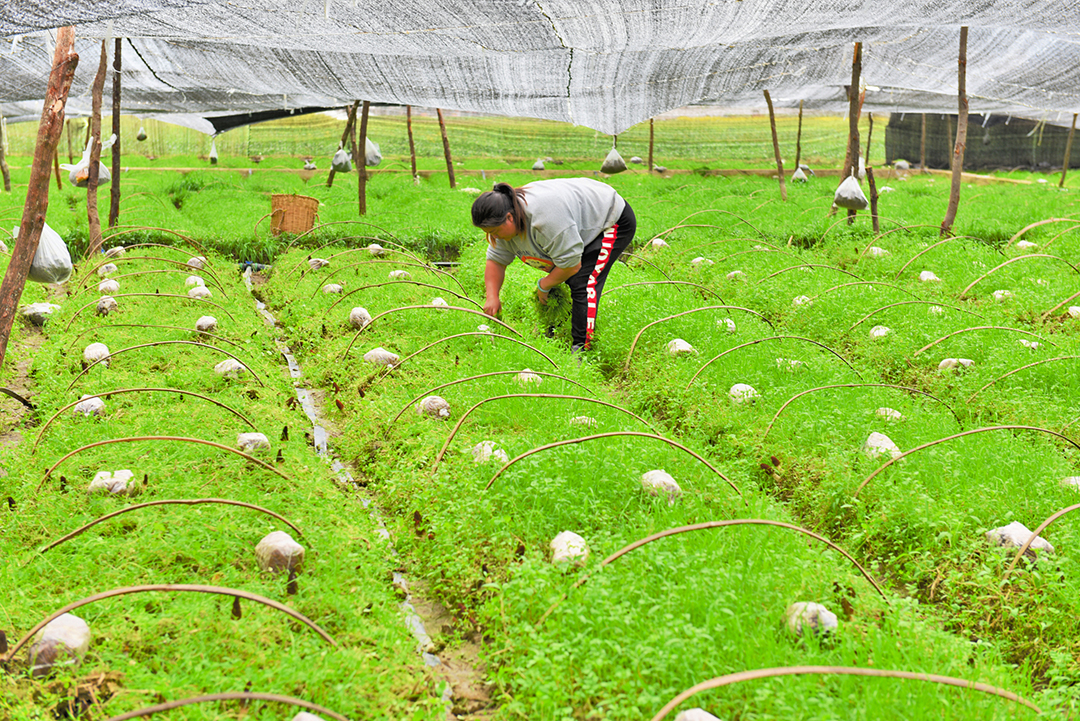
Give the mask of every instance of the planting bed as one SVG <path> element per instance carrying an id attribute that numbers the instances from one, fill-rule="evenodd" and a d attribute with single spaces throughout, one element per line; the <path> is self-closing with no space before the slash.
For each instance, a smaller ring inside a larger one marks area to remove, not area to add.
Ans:
<path id="1" fill-rule="evenodd" d="M 540 328 L 529 298 L 536 276 L 518 263 L 508 269 L 502 323 L 481 316 L 483 242 L 467 245 L 453 270 L 431 266 L 416 226 L 441 222 L 449 235 L 466 235 L 469 194 L 384 184 L 387 196 L 408 196 L 419 218 L 388 213 L 279 242 L 272 268 L 253 282 L 278 325 L 266 327 L 230 260 L 210 252 L 207 301 L 179 299 L 187 271 L 122 277 L 118 311 L 103 318 L 79 307 L 98 298 L 92 263 L 81 266 L 43 332 L 22 329 L 7 378 L 29 359 L 35 412 L 16 420 L 17 401 L 0 400 L 23 439 L 5 451 L 3 487 L 14 503 L 0 514 L 3 626 L 11 642 L 62 604 L 108 589 L 137 584 L 208 584 L 243 590 L 285 603 L 327 631 L 338 647 L 278 612 L 244 600 L 242 619 L 230 620 L 231 597 L 158 592 L 105 600 L 80 609 L 95 637 L 84 664 L 47 681 L 32 681 L 17 667 L 0 677 L 9 714 L 27 719 L 71 696 L 88 673 L 113 674 L 102 716 L 195 694 L 249 690 L 297 696 L 353 718 L 444 718 L 443 685 L 459 718 L 651 719 L 684 689 L 725 674 L 778 667 L 843 667 L 943 676 L 994 688 L 814 672 L 702 690 L 669 714 L 699 705 L 722 719 L 1021 718 L 1065 713 L 1078 702 L 1076 521 L 1067 514 L 1040 534 L 1056 549 L 1030 554 L 1009 571 L 1016 550 L 991 547 L 986 532 L 1019 520 L 1029 529 L 1075 502 L 1078 458 L 1080 324 L 1061 303 L 1075 292 L 1080 239 L 1066 224 L 1026 225 L 1075 213 L 1075 196 L 1036 186 L 973 189 L 965 236 L 939 245 L 935 227 L 946 192 L 924 178 L 878 179 L 898 188 L 883 197 L 883 234 L 827 216 L 831 188 L 795 187 L 786 205 L 765 180 L 613 178 L 639 215 L 638 242 L 611 274 L 601 304 L 597 347 L 580 363 L 568 353 L 567 328 Z M 35 548 L 129 502 L 224 497 L 266 507 L 300 527 L 307 557 L 292 596 L 285 575 L 259 572 L 253 546 L 285 523 L 251 509 L 220 504 L 150 507 L 111 519 L 42 554 Z M 445 610 L 431 631 L 448 659 L 479 648 L 476 676 L 467 680 L 424 667 L 402 620 L 389 576 L 401 569 Z M 280 355 L 281 341 L 295 354 L 355 482 L 345 485 L 315 454 Z M 269 437 L 268 469 L 220 448 L 174 440 L 97 445 L 59 463 L 66 453 L 101 440 L 158 435 L 196 438 L 235 447 L 237 434 L 255 429 Z M 797 602 L 819 603 L 839 618 L 832 634 L 791 633 L 784 613 Z M 97 470 L 132 469 L 140 497 L 89 496 L 84 490 Z M 186 260 L 198 250 L 131 248 L 116 273 L 175 267 L 140 255 Z M 160 391 L 109 395 L 99 418 L 60 409 L 83 395 L 136 387 L 172 388 L 209 398 Z M 578 533 L 590 551 L 581 565 L 552 563 L 550 542 L 563 531 Z M 132 349 L 80 375 L 83 347 L 96 340 L 116 351 L 154 341 L 198 341 Z M 398 556 L 391 557 L 360 497 L 372 497 L 384 518 Z M 657 469 L 671 475 L 682 492 L 647 493 L 641 476 Z M 229 352 L 250 370 L 230 381 L 213 372 Z M 896 450 L 876 457 L 863 448 L 873 433 L 888 435 Z M 219 320 L 213 337 L 187 330 L 206 313 Z M 398 356 L 391 367 L 366 360 L 378 348 Z M 281 716 L 287 710 L 254 702 L 245 712 Z M 359 331 L 349 320 L 358 306 L 373 320 Z M 755 389 L 751 403 L 731 396 L 736 383 Z M 663 536 L 615 558 L 617 551 L 654 534 Z M 674 357 L 668 346 L 678 338 L 693 350 Z M 233 718 L 245 711 L 226 704 L 215 712 Z M 35 286 L 24 301 L 48 299 Z M 185 330 L 116 324 L 178 325 Z"/>

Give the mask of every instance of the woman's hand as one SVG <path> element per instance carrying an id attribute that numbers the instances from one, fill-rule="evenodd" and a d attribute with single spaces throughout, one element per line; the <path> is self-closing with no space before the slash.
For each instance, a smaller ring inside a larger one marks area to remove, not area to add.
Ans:
<path id="1" fill-rule="evenodd" d="M 542 291 L 538 286 L 537 291 L 537 297 L 540 303 L 546 305 L 550 293 Z"/>
<path id="2" fill-rule="evenodd" d="M 486 298 L 483 309 L 484 313 L 493 317 L 498 317 L 501 312 L 502 304 L 499 297 L 495 296 L 494 298 Z"/>

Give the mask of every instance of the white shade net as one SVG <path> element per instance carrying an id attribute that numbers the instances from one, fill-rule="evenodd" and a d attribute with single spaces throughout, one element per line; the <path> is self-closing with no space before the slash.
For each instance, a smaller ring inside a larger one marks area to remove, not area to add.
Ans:
<path id="1" fill-rule="evenodd" d="M 765 88 L 778 105 L 844 112 L 854 41 L 862 41 L 866 110 L 956 112 L 958 27 L 969 25 L 967 88 L 972 112 L 1017 115 L 1066 125 L 1080 106 L 1080 15 L 1074 0 L 899 0 L 877 3 L 801 0 L 688 1 L 684 0 L 447 0 L 435 4 L 427 0 L 248 0 L 244 2 L 164 0 L 15 0 L 0 10 L 0 112 L 13 117 L 38 118 L 53 47 L 48 29 L 75 21 L 80 58 L 68 114 L 87 113 L 102 38 L 123 37 L 123 112 L 206 114 L 345 104 L 357 99 L 566 121 L 614 134 L 667 110 L 691 104 L 760 105 Z"/>

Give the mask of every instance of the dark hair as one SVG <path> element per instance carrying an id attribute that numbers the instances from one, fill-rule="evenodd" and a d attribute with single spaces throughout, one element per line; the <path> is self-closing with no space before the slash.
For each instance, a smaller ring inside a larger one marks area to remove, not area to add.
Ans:
<path id="1" fill-rule="evenodd" d="M 471 211 L 473 225 L 482 228 L 492 228 L 502 225 L 506 218 L 507 213 L 512 213 L 518 233 L 525 232 L 525 192 L 523 188 L 512 186 L 506 183 L 495 183 L 493 190 L 482 193 L 473 203 Z"/>

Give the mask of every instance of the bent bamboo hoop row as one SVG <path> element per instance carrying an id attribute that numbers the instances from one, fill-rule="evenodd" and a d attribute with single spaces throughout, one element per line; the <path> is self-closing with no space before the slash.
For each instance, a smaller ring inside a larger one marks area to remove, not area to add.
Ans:
<path id="1" fill-rule="evenodd" d="M 900 276 L 913 262 L 926 253 L 943 244 L 957 240 L 965 239 L 976 240 L 980 240 L 972 236 L 951 236 L 938 241 L 917 253 L 913 257 L 903 264 L 893 277 L 893 280 L 898 280 Z M 889 234 L 885 233 L 880 237 Z M 887 231 L 890 233 L 896 231 Z"/>
<path id="2" fill-rule="evenodd" d="M 432 475 L 436 471 L 450 444 L 460 428 L 471 413 L 481 406 L 491 401 L 515 398 L 541 398 L 574 400 L 594 403 L 618 410 L 632 417 L 655 432 L 655 428 L 652 425 L 639 416 L 620 406 L 596 399 L 581 396 L 535 393 L 522 393 L 495 396 L 483 399 L 468 409 L 460 418 L 453 428 L 434 460 L 432 470 Z"/>
<path id="3" fill-rule="evenodd" d="M 376 264 L 388 264 L 397 266 L 418 267 L 438 276 L 444 276 L 451 279 L 456 283 L 463 293 L 467 294 L 466 290 L 459 280 L 453 275 L 443 270 L 420 263 L 416 263 L 388 260 L 365 260 L 343 266 L 321 276 L 320 280 L 326 281 L 343 271 L 365 265 Z M 306 278 L 315 272 L 310 270 L 301 274 L 294 287 L 294 291 L 298 288 L 300 283 Z"/>
<path id="4" fill-rule="evenodd" d="M 1065 222 L 1077 223 L 1077 218 L 1062 218 L 1052 217 L 1044 220 L 1034 222 L 1026 226 L 1011 237 L 1005 246 L 1007 248 L 1029 231 L 1040 226 L 1054 223 Z"/>
<path id="5" fill-rule="evenodd" d="M 767 235 L 748 221 L 735 213 L 727 210 L 726 209 L 705 209 L 697 211 L 686 216 L 680 222 L 680 224 L 659 233 L 653 237 L 659 237 L 667 234 L 677 229 L 688 227 L 699 227 L 697 226 L 683 224 L 683 221 L 687 220 L 697 215 L 714 212 L 732 216 L 748 226 L 760 235 L 763 239 L 767 239 Z M 714 228 L 719 226 L 712 225 L 704 226 Z"/>
<path id="6" fill-rule="evenodd" d="M 630 365 L 635 348 L 640 338 L 645 331 L 654 325 L 686 315 L 709 310 L 738 310 L 746 312 L 759 318 L 771 327 L 774 327 L 772 323 L 760 313 L 744 307 L 727 305 L 712 305 L 688 310 L 653 321 L 643 326 L 635 336 L 627 355 L 623 370 L 626 373 L 629 369 Z"/>
<path id="7" fill-rule="evenodd" d="M 214 404 L 230 412 L 243 421 L 253 430 L 257 430 L 255 424 L 245 416 L 226 404 L 195 392 L 168 388 L 126 388 L 97 393 L 93 394 L 98 398 L 129 393 L 146 392 L 161 392 L 176 393 L 196 397 Z M 66 410 L 78 404 L 81 400 L 76 400 L 64 406 L 55 412 L 42 426 L 31 447 L 30 455 L 33 456 L 45 432 L 53 422 Z"/>
<path id="8" fill-rule="evenodd" d="M 201 304 L 212 306 L 220 310 L 224 313 L 234 322 L 236 321 L 235 317 L 223 306 L 215 302 L 204 299 L 196 299 L 184 294 L 154 293 L 126 293 L 110 296 L 114 298 L 135 297 L 176 298 Z M 73 322 L 84 310 L 97 304 L 99 300 L 93 300 L 78 309 L 69 319 L 63 330 L 65 331 L 69 330 Z"/>
<path id="9" fill-rule="evenodd" d="M 100 441 L 85 445 L 68 453 L 50 467 L 46 472 L 36 490 L 40 491 L 51 475 L 64 461 L 81 452 L 99 446 L 117 443 L 152 441 L 173 441 L 203 444 L 233 453 L 274 473 L 289 481 L 293 480 L 288 476 L 267 463 L 229 446 L 206 440 L 186 437 L 166 436 L 156 436 L 149 436 L 129 437 Z"/>
<path id="10" fill-rule="evenodd" d="M 223 342 L 239 348 L 241 344 L 223 337 L 203 331 L 198 331 L 191 327 L 167 325 L 143 324 L 104 324 L 104 325 L 92 327 L 82 331 L 69 343 L 66 349 L 70 350 L 81 337 L 88 333 L 93 333 L 107 329 L 126 327 L 143 328 L 155 328 L 179 330 L 191 333 L 197 333 L 200 337 L 204 337 Z"/>
<path id="11" fill-rule="evenodd" d="M 767 280 L 778 276 L 789 271 L 802 268 L 819 268 L 832 270 L 855 278 L 862 283 L 871 283 L 871 281 L 866 281 L 859 276 L 851 272 L 835 266 L 824 264 L 815 264 L 805 263 L 787 267 L 762 278 L 757 283 L 759 284 Z"/>
<path id="12" fill-rule="evenodd" d="M 139 271 L 112 276 L 109 279 L 118 281 L 124 278 L 128 278 L 136 276 L 171 273 L 182 274 L 191 274 L 192 270 L 178 269 L 156 269 Z M 223 296 L 228 300 L 228 295 L 224 288 L 216 278 L 207 274 L 214 285 Z M 86 291 L 93 287 L 92 285 L 87 285 L 74 293 L 69 297 L 73 297 Z"/>
<path id="13" fill-rule="evenodd" d="M 971 403 L 976 396 L 984 390 L 1007 377 L 1026 369 L 1047 363 L 1063 360 L 1076 360 L 1080 359 L 1080 355 L 1070 355 L 1041 360 L 1033 362 L 1012 370 L 991 381 L 980 388 L 968 398 L 967 403 Z"/>
<path id="14" fill-rule="evenodd" d="M 607 292 L 609 294 L 624 288 L 649 285 L 683 285 L 695 287 L 715 296 L 722 304 L 724 301 L 722 297 L 712 289 L 700 284 L 684 281 L 664 280 L 666 281 L 647 281 L 630 283 L 608 289 Z"/>
<path id="15" fill-rule="evenodd" d="M 188 236 L 173 230 L 165 228 L 152 226 L 137 226 L 120 225 L 112 227 L 112 230 L 121 229 L 125 230 L 105 236 L 102 240 L 113 240 L 119 237 L 141 230 L 150 230 L 164 232 L 180 238 L 193 246 L 200 252 L 205 254 L 206 250 L 199 242 Z M 138 247 L 142 245 L 160 245 L 160 247 L 172 248 L 175 246 L 170 246 L 159 244 L 143 243 L 130 247 Z"/>
<path id="16" fill-rule="evenodd" d="M 388 251 L 401 254 L 423 263 L 422 259 L 408 251 L 404 246 L 390 241 L 386 241 L 376 236 L 358 235 L 354 236 L 346 236 L 339 238 L 334 238 L 309 251 L 307 258 L 302 259 L 294 265 L 280 274 L 283 281 L 288 278 L 298 270 L 314 255 L 328 246 L 355 240 L 369 240 L 381 243 L 389 243 L 399 249 Z M 332 259 L 350 252 L 367 251 L 367 246 L 350 249 L 333 254 L 327 259 Z"/>
<path id="17" fill-rule="evenodd" d="M 129 351 L 148 347 L 177 344 L 190 345 L 211 349 L 224 354 L 242 364 L 261 386 L 267 386 L 251 367 L 249 363 L 245 363 L 236 356 L 229 352 L 211 345 L 200 343 L 193 341 L 171 340 L 169 341 L 159 341 L 133 346 L 110 352 L 109 355 L 90 364 L 85 368 L 74 378 L 65 390 L 69 392 L 79 379 L 99 363 L 110 360 L 119 354 Z"/>
<path id="18" fill-rule="evenodd" d="M 903 305 L 914 304 L 922 304 L 938 306 L 955 310 L 984 319 L 982 315 L 966 309 L 934 301 L 913 300 L 911 301 L 903 301 L 891 304 L 875 309 L 840 334 L 845 335 L 873 316 L 882 311 Z"/>
<path id="19" fill-rule="evenodd" d="M 460 299 L 472 303 L 482 309 L 482 306 L 474 300 L 466 296 L 444 287 L 422 282 L 409 280 L 394 280 L 371 284 L 362 286 L 343 294 L 327 307 L 325 313 L 330 311 L 346 298 L 361 291 L 391 285 L 410 284 L 430 288 L 449 293 Z M 318 288 L 316 293 L 322 288 Z"/>
<path id="20" fill-rule="evenodd" d="M 334 647 L 338 646 L 337 642 L 324 630 L 305 616 L 283 604 L 268 598 L 242 590 L 207 585 L 185 584 L 153 584 L 118 588 L 93 595 L 71 603 L 52 613 L 29 630 L 11 649 L 1 662 L 9 663 L 23 646 L 39 631 L 52 621 L 66 613 L 86 605 L 109 598 L 137 593 L 158 591 L 173 592 L 190 592 L 225 595 L 240 599 L 250 600 L 278 610 L 312 629 L 320 636 Z"/>
<path id="21" fill-rule="evenodd" d="M 849 287 L 865 285 L 874 286 L 882 286 L 901 291 L 907 295 L 917 299 L 921 299 L 919 296 L 899 286 L 890 283 L 877 281 L 858 281 L 838 285 L 830 288 L 817 295 L 812 297 L 812 301 L 820 298 L 834 291 Z"/>
<path id="22" fill-rule="evenodd" d="M 163 505 L 185 505 L 218 504 L 231 505 L 250 509 L 270 516 L 287 525 L 299 535 L 303 536 L 303 532 L 298 527 L 282 516 L 274 512 L 260 506 L 234 500 L 215 498 L 202 498 L 200 499 L 165 499 L 137 504 L 123 508 L 100 517 L 59 538 L 39 549 L 39 553 L 43 553 L 81 534 L 93 526 L 120 515 L 144 508 Z"/>
<path id="23" fill-rule="evenodd" d="M 415 403 L 427 396 L 447 387 L 466 382 L 483 378 L 501 375 L 518 375 L 522 371 L 516 370 L 490 372 L 458 379 L 436 386 L 413 398 L 403 406 L 399 412 L 386 425 L 392 425 Z M 535 375 L 563 380 L 581 388 L 586 391 L 592 393 L 593 391 L 580 383 L 561 375 L 539 371 L 532 371 Z"/>
<path id="24" fill-rule="evenodd" d="M 762 442 L 766 439 L 780 415 L 789 405 L 802 396 L 818 391 L 837 388 L 847 388 L 880 387 L 896 389 L 920 394 L 928 397 L 938 402 L 952 413 L 958 425 L 962 428 L 962 423 L 956 412 L 946 403 L 930 393 L 915 388 L 900 385 L 877 383 L 858 383 L 854 384 L 836 384 L 817 387 L 798 393 L 784 402 L 770 421 L 762 437 Z"/>
<path id="25" fill-rule="evenodd" d="M 1047 254 L 1027 254 L 1010 259 L 1002 263 L 980 276 L 963 289 L 957 298 L 962 300 L 970 289 L 990 275 L 1000 269 L 1011 264 L 1022 260 L 1034 258 L 1047 258 L 1057 260 L 1062 262 L 1069 266 L 1075 272 L 1080 274 L 1080 269 L 1059 256 Z"/>
<path id="26" fill-rule="evenodd" d="M 836 351 L 829 347 L 819 342 L 808 338 L 797 336 L 772 336 L 769 337 L 757 339 L 735 346 L 720 353 L 708 361 L 700 368 L 695 373 L 691 378 L 686 387 L 687 390 L 691 387 L 696 379 L 707 367 L 720 358 L 727 354 L 752 345 L 763 342 L 773 340 L 797 340 L 807 342 L 820 347 L 829 352 L 838 358 L 861 380 L 861 374 L 841 355 Z"/>
<path id="27" fill-rule="evenodd" d="M 99 268 L 109 263 L 119 264 L 145 260 L 149 260 L 173 264 L 178 266 L 182 269 L 189 269 L 191 268 L 186 261 L 182 261 L 152 256 L 125 256 L 117 258 L 107 258 L 92 268 L 82 277 L 78 283 L 80 288 L 89 281 L 95 279 L 94 275 Z M 220 279 L 212 268 L 207 264 L 198 272 L 207 275 L 220 287 L 222 286 Z"/>
<path id="28" fill-rule="evenodd" d="M 974 326 L 955 331 L 935 340 L 923 347 L 913 353 L 911 357 L 915 357 L 934 346 L 954 336 L 962 333 L 983 330 L 1002 330 L 1015 332 L 1032 336 L 1057 347 L 1057 344 L 1051 341 L 1047 341 L 1041 336 L 1035 333 L 1005 326 Z"/>
<path id="29" fill-rule="evenodd" d="M 353 220 L 345 220 L 343 221 L 333 221 L 314 226 L 311 230 L 306 231 L 294 237 L 282 252 L 282 254 L 293 248 L 297 241 L 310 234 L 332 225 L 347 224 L 365 225 L 380 231 L 391 238 L 396 238 L 393 234 L 379 226 L 369 222 Z"/>
<path id="30" fill-rule="evenodd" d="M 862 489 L 874 478 L 891 465 L 911 454 L 926 448 L 969 435 L 991 431 L 1008 430 L 1031 430 L 1041 432 L 1061 438 L 1080 450 L 1080 444 L 1066 436 L 1060 433 L 1041 427 L 1022 425 L 1001 425 L 968 430 L 939 439 L 925 443 L 900 454 L 886 462 L 864 479 L 860 484 L 853 495 L 856 499 Z"/>
<path id="31" fill-rule="evenodd" d="M 633 258 L 642 262 L 648 265 L 659 272 L 664 278 L 670 281 L 671 279 L 660 267 L 643 257 L 624 250 L 619 256 L 619 259 Z M 629 268 L 630 266 L 624 260 L 624 264 Z"/>
<path id="32" fill-rule="evenodd" d="M 705 522 L 668 529 L 638 540 L 622 548 L 602 561 L 597 570 L 602 569 L 627 554 L 651 542 L 670 536 L 702 530 L 747 525 L 770 526 L 788 529 L 808 536 L 825 544 L 842 555 L 854 565 L 887 603 L 888 598 L 874 578 L 849 554 L 845 550 L 828 539 L 800 526 L 772 520 L 755 518 Z M 541 626 L 560 604 L 567 599 L 570 592 L 582 586 L 597 572 L 591 571 L 581 577 L 549 607 L 537 622 L 536 627 Z"/>
<path id="33" fill-rule="evenodd" d="M 507 462 L 503 467 L 498 470 L 485 486 L 484 490 L 488 490 L 502 473 L 519 461 L 533 454 L 565 445 L 575 444 L 587 441 L 613 437 L 639 437 L 655 439 L 666 443 L 692 456 L 705 465 L 728 484 L 739 496 L 748 507 L 748 504 L 741 491 L 732 481 L 705 459 L 698 454 L 675 441 L 656 434 L 628 431 L 617 431 L 607 433 L 595 434 L 578 438 L 559 441 L 543 445 L 525 452 Z"/>
<path id="34" fill-rule="evenodd" d="M 1059 510 L 1040 523 L 1027 539 L 1021 546 L 1012 560 L 1005 573 L 1006 577 L 1011 574 L 1019 560 L 1028 550 L 1033 542 L 1039 537 L 1042 532 L 1059 518 L 1075 510 L 1080 509 L 1080 504 L 1075 504 Z"/>
<path id="35" fill-rule="evenodd" d="M 825 666 L 788 666 L 782 667 L 749 670 L 730 674 L 705 681 L 684 691 L 670 701 L 653 717 L 650 721 L 662 721 L 682 702 L 704 691 L 752 680 L 792 675 L 847 675 L 894 678 L 923 681 L 968 689 L 1003 698 L 1023 705 L 1040 714 L 1042 710 L 1030 701 L 1010 691 L 979 682 L 941 675 L 873 668 Z"/>
<path id="36" fill-rule="evenodd" d="M 469 313 L 477 315 L 506 328 L 520 338 L 522 337 L 518 331 L 504 322 L 482 312 L 467 308 L 450 306 L 413 305 L 399 307 L 382 312 L 375 316 L 362 328 L 357 330 L 347 347 L 340 357 L 342 360 L 346 357 L 360 335 L 369 329 L 379 319 L 387 315 L 406 310 L 423 309 L 431 311 L 456 311 Z"/>
<path id="37" fill-rule="evenodd" d="M 199 703 L 235 700 L 245 701 L 249 700 L 273 702 L 293 705 L 339 721 L 349 721 L 348 718 L 330 709 L 299 698 L 275 694 L 256 692 L 229 692 L 184 698 L 139 709 L 109 718 L 105 721 L 125 721 L 129 719 L 141 717 Z"/>

